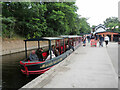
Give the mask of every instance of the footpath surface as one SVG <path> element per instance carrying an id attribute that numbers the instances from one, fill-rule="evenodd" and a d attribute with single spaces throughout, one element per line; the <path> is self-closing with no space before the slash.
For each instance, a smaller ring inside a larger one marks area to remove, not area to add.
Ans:
<path id="1" fill-rule="evenodd" d="M 118 76 L 113 65 L 110 57 L 108 54 L 106 47 L 90 47 L 90 45 L 87 45 L 84 49 L 82 46 L 80 47 L 76 50 L 61 63 L 61 65 L 59 65 L 58 64 L 57 69 L 53 69 L 57 67 L 54 67 L 50 70 L 54 70 L 55 71 L 51 73 L 53 74 L 47 74 L 52 71 L 49 70 L 49 71 L 45 73 L 45 77 L 44 74 L 41 76 L 40 76 L 34 80 L 23 87 L 24 88 L 118 88 Z M 44 76 L 44 80 L 43 78 Z M 50 75 L 52 76 L 49 76 Z"/>
<path id="2" fill-rule="evenodd" d="M 109 42 L 109 45 L 108 48 L 106 48 L 112 62 L 112 63 L 115 69 L 116 73 L 120 74 L 120 73 L 118 73 L 118 70 L 119 70 L 119 72 L 120 72 L 120 70 L 118 68 L 120 68 L 120 66 L 119 65 L 120 65 L 120 62 L 118 62 L 118 57 L 119 55 L 118 55 L 120 53 L 118 52 L 119 48 L 118 47 L 119 47 L 118 42 L 115 42 L 113 43 L 113 42 Z M 119 64 L 119 65 L 118 64 Z M 118 67 L 119 66 L 119 67 Z"/>

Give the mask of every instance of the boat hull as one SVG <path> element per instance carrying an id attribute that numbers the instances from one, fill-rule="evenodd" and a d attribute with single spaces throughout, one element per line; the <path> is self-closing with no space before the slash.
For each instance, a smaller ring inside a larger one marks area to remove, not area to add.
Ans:
<path id="1" fill-rule="evenodd" d="M 53 58 L 53 59 L 42 62 L 36 61 L 20 61 L 21 69 L 22 73 L 27 75 L 32 74 L 41 74 L 45 72 L 55 65 L 59 63 L 65 59 L 71 52 L 72 54 L 72 51 L 70 50 L 66 52 L 57 57 Z"/>

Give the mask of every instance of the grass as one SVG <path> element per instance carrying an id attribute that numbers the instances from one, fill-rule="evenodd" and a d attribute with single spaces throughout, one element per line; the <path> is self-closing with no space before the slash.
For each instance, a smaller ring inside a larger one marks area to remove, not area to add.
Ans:
<path id="1" fill-rule="evenodd" d="M 2 37 L 3 42 L 4 41 L 8 41 L 17 40 L 24 40 L 25 38 L 18 35 L 15 35 L 11 38 Z"/>

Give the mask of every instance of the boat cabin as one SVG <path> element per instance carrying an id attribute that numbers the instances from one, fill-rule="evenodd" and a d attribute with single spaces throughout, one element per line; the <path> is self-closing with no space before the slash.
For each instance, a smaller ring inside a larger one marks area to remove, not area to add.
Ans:
<path id="1" fill-rule="evenodd" d="M 51 54 L 52 48 L 52 44 L 53 46 L 52 41 L 55 41 L 56 45 L 54 46 L 58 49 L 59 49 L 60 54 L 62 51 L 61 49 L 60 51 L 61 47 L 64 47 L 62 46 L 61 46 L 60 41 L 63 41 L 63 38 L 55 37 L 42 37 L 42 38 L 28 39 L 24 40 L 25 42 L 25 54 L 27 59 L 27 42 L 30 41 L 37 41 L 38 43 L 38 48 L 40 48 L 40 41 L 48 41 L 48 45 L 49 49 L 48 51 L 42 53 L 43 57 L 46 58 L 47 58 L 47 57 L 50 51 L 50 59 L 52 59 L 52 52 Z M 63 49 L 64 51 L 64 48 Z"/>

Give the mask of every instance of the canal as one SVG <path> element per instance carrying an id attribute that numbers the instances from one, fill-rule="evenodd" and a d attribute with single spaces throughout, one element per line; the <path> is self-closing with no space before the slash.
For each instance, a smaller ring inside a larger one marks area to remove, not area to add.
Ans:
<path id="1" fill-rule="evenodd" d="M 25 59 L 25 52 L 19 52 L 21 53 L 17 53 L 8 55 L 2 56 L 2 90 L 7 90 L 9 89 L 16 90 L 20 88 L 24 85 L 26 84 L 38 76 L 39 75 L 32 75 L 28 77 L 25 75 L 24 76 L 20 70 L 20 67 L 19 62 L 24 59 Z M 28 55 L 30 52 L 29 50 Z"/>

